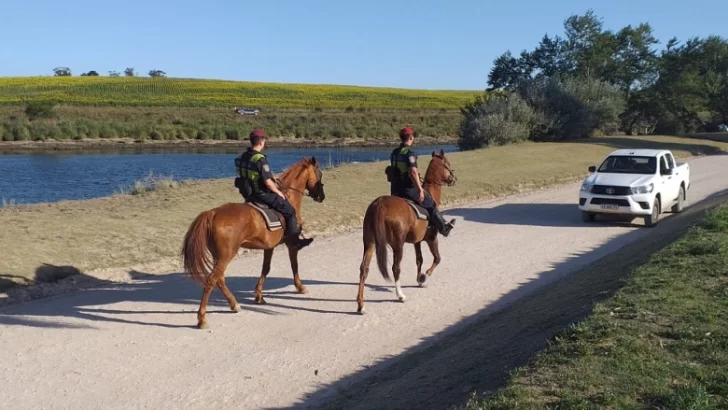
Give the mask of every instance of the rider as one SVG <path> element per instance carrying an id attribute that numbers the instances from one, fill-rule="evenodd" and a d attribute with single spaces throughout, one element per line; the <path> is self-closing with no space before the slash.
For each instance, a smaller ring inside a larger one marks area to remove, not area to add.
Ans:
<path id="1" fill-rule="evenodd" d="M 261 153 L 265 145 L 265 134 L 263 130 L 257 129 L 250 133 L 250 148 L 235 160 L 238 176 L 235 181 L 235 185 L 243 196 L 246 202 L 260 202 L 282 214 L 285 219 L 286 231 L 290 246 L 294 249 L 300 249 L 310 244 L 314 238 L 303 238 L 299 236 L 301 232 L 295 211 L 285 195 L 277 187 L 265 155 Z"/>
<path id="2" fill-rule="evenodd" d="M 414 129 L 407 127 L 400 130 L 400 135 L 401 145 L 392 151 L 390 158 L 392 174 L 390 189 L 391 195 L 406 198 L 421 204 L 428 211 L 435 226 L 442 235 L 447 237 L 453 227 L 453 225 L 445 221 L 437 208 L 436 204 L 429 194 L 425 192 L 420 181 L 417 165 L 417 156 L 411 148 L 414 142 Z"/>

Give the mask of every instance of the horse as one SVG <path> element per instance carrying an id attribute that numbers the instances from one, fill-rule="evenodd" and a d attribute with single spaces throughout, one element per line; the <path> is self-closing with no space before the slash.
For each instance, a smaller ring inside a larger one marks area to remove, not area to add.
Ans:
<path id="1" fill-rule="evenodd" d="M 435 268 L 441 261 L 438 247 L 437 230 L 434 226 L 430 226 L 427 220 L 420 219 L 405 199 L 388 194 L 377 198 L 368 205 L 363 223 L 363 256 L 360 268 L 360 280 L 357 299 L 358 313 L 364 314 L 363 294 L 371 260 L 375 252 L 380 273 L 386 281 L 391 282 L 387 269 L 387 245 L 391 246 L 393 251 L 393 272 L 397 297 L 403 302 L 407 299 L 400 288 L 400 267 L 405 243 L 412 243 L 415 247 L 418 285 L 423 286 L 427 276 L 431 276 Z M 455 186 L 457 179 L 442 148 L 438 154 L 433 150 L 431 160 L 426 171 L 423 187 L 431 196 L 436 204 L 440 203 L 442 185 Z M 423 262 L 421 246 L 422 241 L 426 242 L 434 258 L 432 264 L 424 275 L 421 270 Z M 455 224 L 454 218 L 450 223 Z"/>
<path id="2" fill-rule="evenodd" d="M 190 225 L 184 238 L 181 253 L 183 260 L 184 271 L 204 288 L 197 316 L 199 329 L 207 328 L 206 309 L 213 286 L 217 286 L 226 298 L 232 311 L 239 312 L 240 307 L 234 296 L 226 286 L 224 275 L 227 266 L 237 254 L 239 248 L 263 250 L 263 264 L 262 271 L 255 290 L 255 304 L 265 304 L 262 294 L 263 283 L 270 270 L 271 261 L 274 249 L 284 242 L 288 248 L 294 284 L 298 293 L 303 294 L 307 293 L 307 289 L 301 282 L 298 270 L 298 250 L 291 248 L 284 234 L 284 226 L 274 230 L 268 229 L 265 220 L 258 210 L 247 203 L 227 203 L 200 213 Z M 303 224 L 300 214 L 300 208 L 305 189 L 313 200 L 318 203 L 324 202 L 325 197 L 322 180 L 322 172 L 315 157 L 303 159 L 283 172 L 276 182 L 295 210 L 298 220 Z M 284 220 L 280 214 L 276 212 L 281 224 L 284 225 Z"/>

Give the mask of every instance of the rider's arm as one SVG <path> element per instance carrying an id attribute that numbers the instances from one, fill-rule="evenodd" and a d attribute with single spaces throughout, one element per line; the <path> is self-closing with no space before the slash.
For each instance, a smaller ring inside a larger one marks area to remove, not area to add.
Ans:
<path id="1" fill-rule="evenodd" d="M 419 172 L 417 166 L 417 162 L 414 153 L 410 152 L 407 163 L 409 176 L 417 188 L 419 192 L 423 192 L 423 188 L 420 181 Z"/>
<path id="2" fill-rule="evenodd" d="M 264 182 L 264 183 L 269 190 L 283 198 L 285 198 L 285 196 L 278 188 L 274 181 L 272 173 L 269 165 L 267 161 L 264 157 L 258 162 L 259 166 L 259 171 Z"/>

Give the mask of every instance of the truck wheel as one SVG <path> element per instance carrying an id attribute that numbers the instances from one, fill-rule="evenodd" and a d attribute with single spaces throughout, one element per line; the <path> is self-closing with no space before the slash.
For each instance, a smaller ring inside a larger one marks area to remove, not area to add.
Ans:
<path id="1" fill-rule="evenodd" d="M 656 198 L 653 205 L 653 210 L 651 215 L 644 218 L 645 225 L 648 227 L 653 227 L 657 225 L 659 219 L 660 211 L 660 201 Z"/>
<path id="2" fill-rule="evenodd" d="M 686 194 L 684 188 L 681 184 L 679 195 L 676 204 L 672 206 L 671 211 L 671 212 L 675 213 L 679 213 L 683 212 L 684 206 L 684 202 Z"/>
<path id="3" fill-rule="evenodd" d="M 595 220 L 596 215 L 592 213 L 584 211 L 582 211 L 582 221 L 585 222 L 594 222 Z"/>

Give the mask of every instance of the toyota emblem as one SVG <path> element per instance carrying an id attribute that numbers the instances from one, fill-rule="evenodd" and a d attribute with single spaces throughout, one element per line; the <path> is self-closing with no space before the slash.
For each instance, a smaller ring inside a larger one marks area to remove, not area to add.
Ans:
<path id="1" fill-rule="evenodd" d="M 610 195 L 615 193 L 615 190 L 612 188 L 607 188 L 605 192 Z"/>

